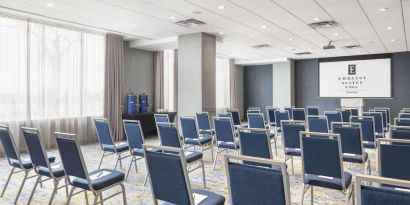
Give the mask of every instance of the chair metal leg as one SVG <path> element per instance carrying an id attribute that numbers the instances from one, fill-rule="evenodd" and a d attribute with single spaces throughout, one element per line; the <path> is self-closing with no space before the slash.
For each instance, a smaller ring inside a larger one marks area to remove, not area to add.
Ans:
<path id="1" fill-rule="evenodd" d="M 206 187 L 206 185 L 205 172 L 204 164 L 203 160 L 200 160 L 202 168 L 203 180 L 203 185 L 205 189 Z"/>
<path id="2" fill-rule="evenodd" d="M 41 175 L 40 177 L 40 188 L 43 188 L 42 180 L 41 179 Z"/>
<path id="3" fill-rule="evenodd" d="M 275 151 L 275 155 L 278 156 L 277 148 L 277 144 L 276 139 L 274 136 L 274 141 Z"/>
<path id="4" fill-rule="evenodd" d="M 30 195 L 28 201 L 27 205 L 29 205 L 30 204 L 36 189 L 40 179 L 41 179 L 40 176 L 40 174 L 36 179 L 34 186 Z"/>
<path id="5" fill-rule="evenodd" d="M 72 195 L 74 191 L 75 187 L 72 187 L 68 196 L 66 203 L 66 205 L 69 205 Z M 88 205 L 88 200 L 87 203 Z"/>
<path id="6" fill-rule="evenodd" d="M 94 194 L 94 200 L 93 205 L 96 205 L 97 203 L 98 197 L 101 195 L 98 193 L 96 194 Z"/>
<path id="7" fill-rule="evenodd" d="M 51 205 L 54 197 L 57 191 L 58 187 L 58 186 L 60 179 L 56 179 L 58 180 L 53 180 L 54 184 L 54 188 L 48 204 L 49 205 Z"/>
<path id="8" fill-rule="evenodd" d="M 85 189 L 84 191 L 86 203 L 88 205 L 89 204 L 87 191 Z"/>
<path id="9" fill-rule="evenodd" d="M 124 185 L 122 183 L 120 184 L 123 194 L 123 204 L 126 205 L 127 205 L 126 194 Z"/>
<path id="10" fill-rule="evenodd" d="M 129 179 L 128 178 L 131 167 L 134 160 L 134 157 L 132 157 L 128 170 L 126 175 L 125 180 Z"/>
<path id="11" fill-rule="evenodd" d="M 103 161 L 103 159 L 105 156 L 105 151 L 104 151 L 101 157 L 100 162 L 98 167 L 98 171 L 99 170 Z"/>
<path id="12" fill-rule="evenodd" d="M 10 172 L 5 184 L 1 193 L 0 197 L 3 197 L 4 194 L 10 180 L 13 173 L 15 169 L 15 167 L 13 167 Z"/>
<path id="13" fill-rule="evenodd" d="M 219 147 L 217 147 L 216 155 L 214 159 L 213 167 L 212 171 L 214 171 L 217 161 L 217 159 L 219 151 Z"/>
<path id="14" fill-rule="evenodd" d="M 306 192 L 309 188 L 310 187 L 308 187 L 304 184 L 303 186 L 301 200 L 301 205 L 303 205 L 304 201 L 304 196 Z"/>
<path id="15" fill-rule="evenodd" d="M 101 191 L 100 196 L 100 204 L 103 205 L 103 196 Z"/>
<path id="16" fill-rule="evenodd" d="M 65 187 L 66 195 L 68 198 L 68 181 L 66 177 L 64 177 Z"/>
<path id="17" fill-rule="evenodd" d="M 294 175 L 294 169 L 293 156 L 291 158 L 291 165 L 292 175 Z"/>
<path id="18" fill-rule="evenodd" d="M 311 186 L 311 205 L 313 205 L 314 201 L 314 193 L 313 186 Z"/>
<path id="19" fill-rule="evenodd" d="M 16 204 L 21 193 L 23 187 L 27 179 L 27 177 L 29 173 L 29 171 L 25 171 L 25 174 L 23 179 L 22 184 L 21 184 L 16 197 L 14 203 L 15 204 Z"/>
<path id="20" fill-rule="evenodd" d="M 149 173 L 147 173 L 144 180 L 144 186 L 146 186 L 149 175 Z"/>

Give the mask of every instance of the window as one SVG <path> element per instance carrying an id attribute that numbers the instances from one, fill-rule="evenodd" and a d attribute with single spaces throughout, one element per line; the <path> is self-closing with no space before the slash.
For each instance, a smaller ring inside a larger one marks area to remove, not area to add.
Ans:
<path id="1" fill-rule="evenodd" d="M 230 63 L 228 58 L 217 57 L 216 60 L 216 104 L 217 112 L 219 112 L 223 111 L 228 108 L 230 108 Z"/>
<path id="2" fill-rule="evenodd" d="M 175 61 L 175 51 L 173 50 L 164 50 L 164 85 L 163 83 L 164 89 L 164 108 L 168 110 L 169 111 L 174 111 L 174 106 L 175 108 L 174 101 L 175 95 L 174 91 L 175 87 L 174 81 L 175 77 L 175 67 L 174 69 L 175 64 L 174 59 Z"/>
<path id="3" fill-rule="evenodd" d="M 0 56 L 0 71 L 6 81 L 0 81 L 0 114 L 0 121 L 13 121 L 43 119 L 68 118 L 103 115 L 103 111 L 105 47 L 104 35 L 101 35 L 81 32 L 42 24 L 7 18 L 0 18 Z"/>

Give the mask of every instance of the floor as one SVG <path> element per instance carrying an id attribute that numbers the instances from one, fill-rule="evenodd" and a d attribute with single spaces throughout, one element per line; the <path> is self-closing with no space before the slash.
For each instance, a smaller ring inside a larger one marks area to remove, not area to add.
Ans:
<path id="1" fill-rule="evenodd" d="M 145 168 L 145 161 L 141 160 L 138 163 L 138 173 L 131 171 L 129 178 L 125 183 L 128 204 L 153 204 L 149 182 L 146 187 L 143 184 L 146 171 Z M 206 178 L 208 189 L 221 194 L 225 195 L 228 205 L 228 193 L 226 181 L 225 172 L 223 165 L 223 156 L 219 154 L 217 168 L 212 172 L 212 161 L 210 151 L 205 151 L 204 156 L 206 171 Z M 303 187 L 301 173 L 301 163 L 300 158 L 295 158 L 295 174 L 291 175 L 290 164 L 290 160 L 288 164 L 291 188 L 291 198 L 292 204 L 300 204 L 302 187 Z M 339 192 L 325 189 L 315 188 L 314 200 L 315 204 L 344 204 L 344 196 Z M 81 147 L 86 163 L 88 171 L 96 170 L 102 153 L 98 144 L 91 145 L 86 145 Z M 0 200 L 0 205 L 12 204 L 23 176 L 21 172 L 11 179 L 9 186 L 4 195 Z M 42 189 L 38 187 L 31 204 L 47 204 L 52 191 L 52 182 L 45 182 Z M 33 178 L 27 181 L 20 196 L 18 204 L 26 204 L 34 184 L 35 179 Z M 9 172 L 10 168 L 5 158 L 0 158 L 0 189 L 2 189 Z M 193 188 L 202 188 L 202 171 L 199 169 L 190 174 L 191 183 Z M 353 174 L 360 173 L 364 173 L 364 165 L 351 165 L 349 169 L 345 163 L 345 170 Z M 65 204 L 66 197 L 63 188 L 56 195 L 52 204 Z M 113 168 L 115 164 L 115 156 L 109 156 L 104 161 L 102 167 L 107 168 Z M 84 194 L 79 194 L 72 198 L 71 204 L 85 204 L 85 199 Z M 120 195 L 105 202 L 104 204 L 122 204 L 122 196 Z M 376 155 L 373 150 L 368 150 L 371 159 L 372 173 L 375 173 L 375 159 Z M 278 154 L 275 158 L 280 159 L 284 159 L 282 146 L 279 138 L 278 143 Z M 158 144 L 158 139 L 155 137 L 149 137 L 146 141 L 147 144 Z M 130 162 L 130 158 L 123 160 L 123 171 L 125 172 Z M 306 193 L 304 203 L 310 205 L 310 194 Z M 50 155 L 58 156 L 57 150 L 49 150 Z M 107 196 L 111 192 L 120 191 L 120 187 L 107 192 Z M 93 201 L 93 196 L 89 192 L 89 199 Z"/>

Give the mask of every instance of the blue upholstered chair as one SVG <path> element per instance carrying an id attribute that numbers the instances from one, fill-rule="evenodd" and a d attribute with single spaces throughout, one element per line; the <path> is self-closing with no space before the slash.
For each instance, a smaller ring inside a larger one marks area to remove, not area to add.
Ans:
<path id="1" fill-rule="evenodd" d="M 271 129 L 276 129 L 276 126 L 275 111 L 278 110 L 280 109 L 273 106 L 267 106 L 266 109 L 266 111 L 268 119 L 268 123 Z"/>
<path id="2" fill-rule="evenodd" d="M 351 111 L 351 115 L 354 116 L 359 116 L 359 108 L 355 107 L 343 107 L 342 109 L 346 110 L 350 110 Z"/>
<path id="3" fill-rule="evenodd" d="M 292 113 L 293 119 L 293 120 L 304 121 L 306 120 L 306 115 L 305 108 L 294 108 L 292 109 L 293 115 Z"/>
<path id="4" fill-rule="evenodd" d="M 383 129 L 385 133 L 386 131 L 387 133 L 389 124 L 388 117 L 388 111 L 386 110 L 379 110 L 371 109 L 373 110 L 369 110 L 369 112 L 374 112 L 383 114 L 382 115 L 383 125 Z"/>
<path id="5" fill-rule="evenodd" d="M 262 158 L 269 159 L 273 159 L 271 143 L 270 144 L 270 139 L 268 135 L 265 130 L 266 129 L 248 128 L 240 128 L 239 131 L 239 138 L 241 155 Z M 253 164 L 251 163 L 249 162 L 249 164 Z"/>
<path id="6" fill-rule="evenodd" d="M 232 114 L 229 112 L 219 112 L 218 115 L 218 117 L 228 117 L 232 118 Z"/>
<path id="7" fill-rule="evenodd" d="M 343 159 L 344 162 L 353 163 L 364 164 L 365 173 L 371 174 L 370 160 L 367 152 L 364 151 L 362 135 L 362 129 L 360 123 L 338 122 L 332 122 L 332 133 L 339 134 L 341 139 Z"/>
<path id="8" fill-rule="evenodd" d="M 410 126 L 410 118 L 394 118 L 394 125 L 399 126 Z"/>
<path id="9" fill-rule="evenodd" d="M 410 204 L 410 193 L 406 190 L 410 190 L 410 182 L 407 180 L 403 180 L 395 179 L 384 177 L 363 175 L 359 174 L 360 175 L 356 175 L 355 186 L 355 196 L 357 200 L 357 205 L 405 205 Z M 397 188 L 393 189 L 389 188 L 386 188 L 386 186 L 395 187 L 404 187 L 402 188 Z M 371 184 L 372 186 L 368 185 Z"/>
<path id="10" fill-rule="evenodd" d="M 398 116 L 400 118 L 410 118 L 410 113 L 399 113 Z"/>
<path id="11" fill-rule="evenodd" d="M 180 117 L 180 124 L 185 145 L 185 148 L 188 149 L 189 147 L 193 147 L 195 151 L 197 145 L 200 148 L 201 152 L 208 150 L 210 150 L 212 159 L 213 159 L 213 144 L 212 139 L 213 139 L 212 135 L 204 134 L 200 134 L 199 131 L 196 121 L 194 117 Z"/>
<path id="12" fill-rule="evenodd" d="M 306 106 L 306 111 L 307 113 L 305 114 L 313 116 L 318 116 L 319 114 L 319 107 L 317 106 Z"/>
<path id="13" fill-rule="evenodd" d="M 167 114 L 154 114 L 154 116 L 155 124 L 160 123 L 171 123 L 169 117 L 169 115 Z"/>
<path id="14" fill-rule="evenodd" d="M 99 170 L 103 161 L 104 157 L 112 155 L 117 155 L 117 159 L 114 170 L 115 168 L 116 170 L 119 161 L 120 164 L 121 169 L 122 167 L 122 159 L 129 157 L 130 155 L 123 157 L 121 155 L 129 150 L 129 146 L 127 142 L 121 142 L 115 143 L 113 142 L 111 129 L 107 121 L 107 119 L 99 118 L 94 118 L 94 123 L 97 135 L 98 141 L 99 139 L 100 146 L 103 151 L 98 168 Z"/>
<path id="15" fill-rule="evenodd" d="M 307 116 L 307 122 L 309 132 L 314 132 L 327 133 L 329 132 L 328 121 L 326 116 L 309 116 L 311 115 Z"/>
<path id="16" fill-rule="evenodd" d="M 123 204 L 126 205 L 126 195 L 123 183 L 124 182 L 125 174 L 116 170 L 108 169 L 100 169 L 92 172 L 88 172 L 86 167 L 81 149 L 76 140 L 75 141 L 76 135 L 64 133 L 56 132 L 55 133 L 57 145 L 68 182 L 72 187 L 69 193 L 66 204 L 70 204 L 72 196 L 82 192 L 90 191 L 95 195 L 93 205 L 95 205 L 111 198 L 122 193 L 123 199 Z M 103 197 L 103 192 L 117 186 L 121 187 L 121 192 L 116 192 L 108 196 Z M 83 190 L 76 193 L 74 193 L 75 188 Z M 87 196 L 86 198 L 88 203 Z"/>
<path id="17" fill-rule="evenodd" d="M 196 118 L 197 123 L 199 131 L 200 134 L 209 135 L 214 135 L 214 131 L 211 126 L 210 121 L 209 113 L 207 112 L 197 112 L 195 116 Z"/>
<path id="18" fill-rule="evenodd" d="M 290 106 L 288 107 L 284 107 L 284 110 L 288 111 L 289 115 L 289 118 L 292 119 L 293 119 L 293 112 L 294 106 Z"/>
<path id="19" fill-rule="evenodd" d="M 270 130 L 270 126 L 266 126 L 263 114 L 261 113 L 248 113 L 248 128 L 263 129 L 264 129 L 267 134 L 274 144 L 275 146 L 275 152 L 277 156 L 277 146 L 276 142 L 275 133 L 274 132 Z"/>
<path id="20" fill-rule="evenodd" d="M 261 111 L 262 110 L 258 107 L 250 107 L 247 109 L 247 113 L 260 113 Z"/>
<path id="21" fill-rule="evenodd" d="M 410 113 L 410 108 L 401 108 L 403 109 L 399 112 L 402 113 Z"/>
<path id="22" fill-rule="evenodd" d="M 294 174 L 293 157 L 297 156 L 298 157 L 302 156 L 301 155 L 300 142 L 300 136 L 299 134 L 302 130 L 302 132 L 306 131 L 306 125 L 305 121 L 301 121 L 289 120 L 291 121 L 284 120 L 286 121 L 282 121 L 282 142 L 283 140 L 285 158 L 285 162 L 290 159 L 291 159 L 291 166 L 292 174 Z"/>
<path id="23" fill-rule="evenodd" d="M 282 161 L 267 159 L 244 156 L 225 155 L 225 168 L 227 179 L 230 198 L 230 204 L 235 205 L 247 205 L 251 204 L 264 205 L 291 205 L 289 178 L 286 168 L 286 164 Z M 239 161 L 252 162 L 252 164 L 264 164 L 264 166 L 256 166 L 237 162 Z M 274 169 L 271 167 L 279 167 L 279 169 Z"/>
<path id="24" fill-rule="evenodd" d="M 153 200 L 155 205 L 159 205 L 158 200 L 165 202 L 165 204 L 192 205 L 196 204 L 201 205 L 223 205 L 225 201 L 224 197 L 220 195 L 204 189 L 192 189 L 188 175 L 188 174 L 185 156 L 182 149 L 162 146 L 152 146 L 144 145 L 145 158 L 150 177 L 151 187 Z M 158 152 L 150 151 L 149 148 L 162 150 L 162 152 Z"/>
<path id="25" fill-rule="evenodd" d="M 8 164 L 12 167 L 0 196 L 3 197 L 8 185 L 12 175 L 22 172 L 24 172 L 24 176 L 21 184 L 15 197 L 14 204 L 17 203 L 23 187 L 27 179 L 37 176 L 36 175 L 32 176 L 28 176 L 31 171 L 34 168 L 30 159 L 25 159 L 21 158 L 20 153 L 19 153 L 13 136 L 8 126 L 4 125 L 0 125 L 0 141 L 3 147 L 7 160 Z M 52 157 L 48 157 L 49 162 L 54 162 L 56 158 Z"/>
<path id="26" fill-rule="evenodd" d="M 377 169 L 379 174 L 379 176 L 410 181 L 410 164 L 406 160 L 410 158 L 410 140 L 396 139 L 390 139 L 381 138 L 377 139 L 377 147 L 378 165 Z M 408 191 L 410 192 L 410 188 Z"/>
<path id="27" fill-rule="evenodd" d="M 235 129 L 231 118 L 218 117 L 214 117 L 213 120 L 215 131 L 215 135 L 217 143 L 217 148 L 216 155 L 214 160 L 213 169 L 214 171 L 217 162 L 217 158 L 219 153 L 224 151 L 233 150 L 238 154 L 239 154 L 239 142 L 235 140 Z"/>
<path id="28" fill-rule="evenodd" d="M 305 191 L 311 190 L 311 204 L 313 204 L 313 188 L 314 186 L 336 190 L 340 191 L 346 195 L 345 203 L 348 204 L 353 193 L 352 180 L 352 176 L 349 172 L 344 172 L 342 158 L 342 152 L 340 136 L 341 135 L 329 133 L 323 133 L 301 132 L 300 134 L 302 158 L 302 171 L 303 182 L 302 199 L 301 204 L 303 205 Z"/>
<path id="29" fill-rule="evenodd" d="M 341 112 L 337 111 L 325 111 L 324 114 L 325 115 L 327 119 L 329 131 L 331 128 L 332 121 L 333 122 L 342 122 L 342 116 Z"/>
<path id="30" fill-rule="evenodd" d="M 378 112 L 363 112 L 363 116 L 373 116 L 374 121 L 375 131 L 376 138 L 383 138 L 384 136 L 384 130 L 385 132 L 383 121 L 383 117 L 382 113 Z"/>
<path id="31" fill-rule="evenodd" d="M 285 110 L 283 111 L 279 110 L 275 110 L 274 113 L 276 125 L 276 130 L 279 134 L 281 131 L 281 121 L 286 120 L 290 120 L 289 111 Z"/>
<path id="32" fill-rule="evenodd" d="M 162 146 L 171 147 L 183 150 L 183 146 L 179 136 L 178 128 L 173 124 L 165 125 L 167 123 L 158 123 L 157 130 L 158 128 L 158 134 L 160 141 L 160 145 Z M 187 161 L 184 163 L 189 165 L 188 170 L 188 172 L 192 172 L 200 168 L 202 169 L 203 181 L 203 185 L 206 189 L 205 169 L 204 167 L 203 156 L 202 152 L 192 151 L 184 151 L 184 159 Z M 191 168 L 191 164 L 197 163 L 198 161 L 198 166 L 192 167 Z"/>
<path id="33" fill-rule="evenodd" d="M 342 118 L 342 122 L 350 122 L 350 116 L 352 116 L 351 111 L 352 110 L 340 110 L 340 111 Z"/>
<path id="34" fill-rule="evenodd" d="M 372 148 L 372 149 L 376 147 L 376 138 L 374 126 L 374 120 L 373 116 L 352 116 L 351 115 L 350 120 L 352 123 L 359 123 L 361 124 L 362 134 L 363 144 L 364 148 Z"/>
<path id="35" fill-rule="evenodd" d="M 410 126 L 401 126 L 391 125 L 390 128 L 390 133 L 389 135 L 391 139 L 401 139 L 410 140 Z"/>
<path id="36" fill-rule="evenodd" d="M 391 116 L 390 108 L 384 107 L 374 107 L 374 111 L 385 111 L 387 116 L 386 117 L 387 122 L 386 125 L 389 125 L 390 124 Z"/>
<path id="37" fill-rule="evenodd" d="M 39 135 L 40 135 L 38 129 L 22 127 L 21 129 L 24 137 L 24 140 L 27 146 L 28 150 L 32 163 L 34 171 L 37 175 L 36 181 L 33 188 L 28 200 L 28 204 L 30 204 L 36 189 L 40 181 L 42 182 L 50 180 L 53 180 L 53 191 L 48 204 L 51 205 L 54 197 L 58 189 L 65 188 L 66 194 L 68 196 L 68 186 L 67 181 L 65 177 L 65 172 L 63 167 L 61 163 L 57 164 L 51 164 L 48 159 L 49 159 L 45 150 L 43 143 L 41 143 Z M 59 186 L 60 181 L 64 179 L 64 185 L 60 187 Z M 40 179 L 44 177 L 47 179 Z"/>
<path id="38" fill-rule="evenodd" d="M 227 112 L 230 113 L 233 121 L 234 127 L 244 127 L 248 126 L 246 124 L 242 124 L 241 121 L 240 113 L 238 109 L 228 109 Z"/>

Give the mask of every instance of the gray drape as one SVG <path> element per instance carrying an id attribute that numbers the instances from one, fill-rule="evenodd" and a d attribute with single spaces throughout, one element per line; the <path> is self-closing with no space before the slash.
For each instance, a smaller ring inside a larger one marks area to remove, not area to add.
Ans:
<path id="1" fill-rule="evenodd" d="M 176 112 L 177 112 L 178 104 L 178 51 L 176 48 L 174 51 L 174 106 L 173 111 Z"/>
<path id="2" fill-rule="evenodd" d="M 120 36 L 112 34 L 108 34 L 106 37 L 106 61 L 105 80 L 104 103 L 104 116 L 107 118 L 110 125 L 113 136 L 116 141 L 123 139 L 122 124 L 122 94 L 124 62 L 123 43 L 123 38 Z"/>
<path id="3" fill-rule="evenodd" d="M 158 109 L 163 109 L 164 107 L 164 97 L 163 99 L 164 93 L 164 89 L 163 91 L 164 85 L 164 52 L 162 51 L 158 51 L 154 52 L 154 71 L 155 81 L 154 85 L 155 91 L 154 95 L 155 95 L 154 103 L 154 107 L 155 111 Z"/>
<path id="4" fill-rule="evenodd" d="M 234 59 L 230 58 L 229 61 L 229 68 L 230 74 L 229 78 L 230 82 L 230 108 L 235 109 L 239 108 L 238 107 L 237 98 L 237 90 L 236 73 L 236 68 L 234 63 Z"/>

